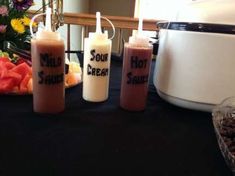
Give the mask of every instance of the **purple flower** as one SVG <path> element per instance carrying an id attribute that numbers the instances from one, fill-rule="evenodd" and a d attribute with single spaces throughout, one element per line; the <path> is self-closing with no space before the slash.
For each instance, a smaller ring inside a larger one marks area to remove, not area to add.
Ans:
<path id="1" fill-rule="evenodd" d="M 3 6 L 0 6 L 0 15 L 5 16 L 9 15 L 8 14 L 8 10 L 6 6 L 5 5 L 1 5 Z"/>
<path id="2" fill-rule="evenodd" d="M 7 25 L 0 25 L 0 33 L 2 34 L 6 32 Z"/>
<path id="3" fill-rule="evenodd" d="M 13 4 L 16 9 L 20 11 L 27 9 L 31 6 L 33 5 L 33 0 L 13 0 Z"/>

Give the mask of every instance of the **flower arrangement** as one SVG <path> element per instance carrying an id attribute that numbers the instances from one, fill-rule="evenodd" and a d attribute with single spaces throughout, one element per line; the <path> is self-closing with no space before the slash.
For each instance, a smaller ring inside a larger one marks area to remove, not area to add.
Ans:
<path id="1" fill-rule="evenodd" d="M 24 49 L 25 47 L 24 43 L 30 40 L 30 31 L 29 29 L 30 19 L 27 15 L 26 12 L 33 4 L 33 0 L 1 0 L 0 3 L 0 50 L 4 49 L 3 48 L 3 42 L 6 41 L 10 41 L 16 44 L 17 47 Z M 36 26 L 35 22 L 33 26 Z"/>

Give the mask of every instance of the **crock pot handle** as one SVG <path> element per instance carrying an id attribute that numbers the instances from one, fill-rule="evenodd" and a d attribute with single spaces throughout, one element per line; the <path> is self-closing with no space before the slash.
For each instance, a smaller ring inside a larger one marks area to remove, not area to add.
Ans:
<path id="1" fill-rule="evenodd" d="M 157 22 L 157 27 L 160 29 L 168 29 L 170 22 L 168 21 L 163 21 L 161 22 Z"/>

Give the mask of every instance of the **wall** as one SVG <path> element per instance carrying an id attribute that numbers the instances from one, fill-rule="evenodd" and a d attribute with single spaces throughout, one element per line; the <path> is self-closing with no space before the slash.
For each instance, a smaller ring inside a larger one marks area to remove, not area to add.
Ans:
<path id="1" fill-rule="evenodd" d="M 95 13 L 96 11 L 100 11 L 101 13 L 105 15 L 118 16 L 126 16 L 133 17 L 134 12 L 134 8 L 133 10 L 135 0 L 116 0 L 118 1 L 110 0 L 90 0 L 89 11 L 91 13 Z"/>

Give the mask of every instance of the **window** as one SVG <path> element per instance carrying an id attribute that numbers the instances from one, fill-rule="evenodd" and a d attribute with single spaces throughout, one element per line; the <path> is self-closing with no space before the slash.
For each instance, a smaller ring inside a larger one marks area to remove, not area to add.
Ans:
<path id="1" fill-rule="evenodd" d="M 136 17 L 140 17 L 141 14 L 144 19 L 150 19 L 165 20 L 172 21 L 176 20 L 177 14 L 177 13 L 184 3 L 192 1 L 193 0 L 136 0 L 135 8 L 135 12 L 134 16 Z M 156 36 L 156 32 L 152 32 L 146 31 L 143 33 L 147 36 L 151 37 L 155 37 Z"/>
<path id="2" fill-rule="evenodd" d="M 135 17 L 139 17 L 141 15 L 144 17 L 142 18 L 150 19 L 167 20 L 171 20 L 169 21 L 175 20 L 177 13 L 177 12 L 185 2 L 189 2 L 193 0 L 136 0 L 135 13 Z"/>

